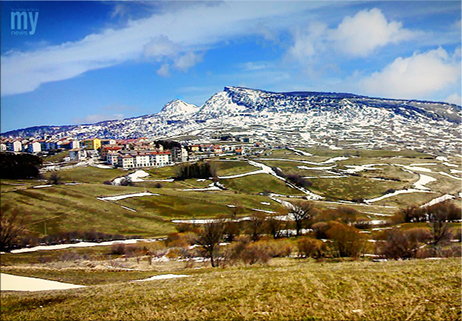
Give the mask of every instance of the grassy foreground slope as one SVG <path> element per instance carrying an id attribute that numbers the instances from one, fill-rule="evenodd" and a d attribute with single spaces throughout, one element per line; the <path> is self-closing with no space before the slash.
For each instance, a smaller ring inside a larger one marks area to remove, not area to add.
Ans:
<path id="1" fill-rule="evenodd" d="M 461 268 L 459 259 L 390 261 L 377 263 L 362 261 L 335 263 L 317 263 L 310 261 L 287 260 L 271 266 L 257 266 L 242 268 L 184 270 L 181 274 L 189 274 L 188 278 L 91 286 L 83 289 L 34 293 L 1 293 L 1 308 L 2 320 L 239 320 L 460 320 L 461 284 Z"/>

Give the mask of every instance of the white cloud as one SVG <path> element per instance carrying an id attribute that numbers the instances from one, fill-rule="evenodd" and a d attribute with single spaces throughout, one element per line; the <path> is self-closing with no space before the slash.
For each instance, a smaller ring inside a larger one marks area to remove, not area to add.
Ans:
<path id="1" fill-rule="evenodd" d="M 456 104 L 460 106 L 462 105 L 462 99 L 460 94 L 458 93 L 454 93 L 450 95 L 443 101 L 453 104 Z"/>
<path id="2" fill-rule="evenodd" d="M 442 47 L 423 53 L 416 52 L 410 57 L 405 58 L 399 57 L 380 71 L 373 74 L 359 81 L 360 90 L 369 94 L 400 98 L 428 98 L 433 94 L 448 87 L 456 84 L 460 79 L 460 60 L 456 59 L 457 54 L 450 56 Z"/>
<path id="3" fill-rule="evenodd" d="M 170 68 L 169 64 L 163 64 L 157 71 L 156 73 L 161 76 L 166 77 L 170 76 Z"/>
<path id="4" fill-rule="evenodd" d="M 295 2 L 291 3 L 269 2 L 263 6 L 257 2 L 243 2 L 233 1 L 214 3 L 199 2 L 177 8 L 171 12 L 163 10 L 147 18 L 127 21 L 126 27 L 117 30 L 109 29 L 90 35 L 79 41 L 65 43 L 27 52 L 11 52 L 1 56 L 1 96 L 35 91 L 41 84 L 73 78 L 88 71 L 113 66 L 131 60 L 143 60 L 146 56 L 158 59 L 169 59 L 182 71 L 187 70 L 200 61 L 202 56 L 193 52 L 201 52 L 236 37 L 258 34 L 256 26 L 263 21 L 270 23 L 280 18 L 302 13 L 307 8 L 325 5 L 308 2 Z M 177 56 L 172 58 L 176 52 Z"/>
<path id="5" fill-rule="evenodd" d="M 333 40 L 338 50 L 342 50 L 351 55 L 356 56 L 367 56 L 374 52 L 376 48 L 382 47 L 390 43 L 396 43 L 410 39 L 415 36 L 415 33 L 407 29 L 402 28 L 402 23 L 393 21 L 389 22 L 379 9 L 373 8 L 374 9 L 360 11 L 354 17 L 349 16 L 345 17 L 338 27 L 331 33 L 331 40 Z"/>
<path id="6" fill-rule="evenodd" d="M 164 57 L 173 57 L 177 56 L 181 49 L 179 45 L 172 42 L 168 37 L 162 35 L 152 39 L 152 40 L 143 47 L 143 52 L 146 57 L 153 57 L 159 60 Z"/>
<path id="7" fill-rule="evenodd" d="M 119 120 L 124 118 L 124 114 L 114 114 L 110 115 L 106 114 L 92 114 L 88 115 L 83 118 L 73 118 L 72 121 L 75 124 L 91 124 L 107 120 Z"/>
<path id="8" fill-rule="evenodd" d="M 178 70 L 185 72 L 198 63 L 202 61 L 204 55 L 200 54 L 196 54 L 193 52 L 189 52 L 185 54 L 176 59 L 174 65 Z"/>
<path id="9" fill-rule="evenodd" d="M 415 37 L 422 33 L 413 31 L 403 28 L 401 23 L 393 21 L 389 22 L 379 9 L 373 7 L 373 9 L 359 11 L 355 16 L 346 16 L 336 28 L 328 28 L 326 24 L 318 22 L 311 22 L 306 29 L 297 29 L 293 34 L 293 45 L 288 49 L 288 56 L 302 62 L 317 57 L 322 57 L 327 53 L 334 51 L 337 53 L 344 54 L 355 57 L 366 57 L 373 53 L 377 49 L 385 46 L 391 43 L 395 44 Z"/>

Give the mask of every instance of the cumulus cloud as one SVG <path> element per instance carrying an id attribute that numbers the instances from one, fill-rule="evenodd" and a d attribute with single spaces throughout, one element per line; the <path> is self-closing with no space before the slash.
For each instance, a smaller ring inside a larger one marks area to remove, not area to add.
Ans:
<path id="1" fill-rule="evenodd" d="M 89 115 L 88 115 L 83 118 L 73 118 L 72 121 L 75 124 L 91 124 L 103 121 L 110 120 L 119 120 L 124 118 L 124 114 L 111 114 L 113 115 L 105 114 L 91 114 Z"/>
<path id="2" fill-rule="evenodd" d="M 161 76 L 165 77 L 169 77 L 170 75 L 170 68 L 169 64 L 162 64 L 162 66 L 158 69 L 156 73 Z"/>
<path id="3" fill-rule="evenodd" d="M 381 70 L 359 81 L 359 87 L 369 94 L 400 98 L 425 98 L 438 91 L 455 84 L 460 80 L 460 60 L 456 59 L 457 54 L 449 55 L 442 47 L 423 53 L 416 52 L 410 57 L 399 57 Z"/>
<path id="4" fill-rule="evenodd" d="M 161 10 L 149 17 L 135 20 L 129 20 L 124 28 L 116 29 L 105 29 L 98 33 L 91 34 L 78 41 L 64 43 L 26 52 L 10 52 L 1 56 L 1 92 L 2 96 L 35 91 L 41 84 L 73 78 L 88 71 L 113 66 L 130 60 L 135 61 L 152 57 L 156 60 L 170 59 L 177 69 L 184 71 L 201 61 L 203 55 L 196 52 L 203 52 L 219 44 L 236 37 L 249 36 L 249 31 L 258 34 L 255 26 L 262 21 L 280 20 L 277 17 L 286 17 L 302 12 L 307 8 L 324 5 L 308 2 L 286 3 L 270 2 L 264 6 L 256 2 L 245 2 L 233 1 L 210 4 L 205 2 L 198 2 L 172 10 Z"/>
<path id="5" fill-rule="evenodd" d="M 202 61 L 203 57 L 203 55 L 201 54 L 197 54 L 193 52 L 189 52 L 179 57 L 175 60 L 174 66 L 179 70 L 184 72 L 188 71 L 191 67 Z"/>
<path id="6" fill-rule="evenodd" d="M 298 29 L 293 32 L 293 44 L 288 51 L 288 55 L 293 58 L 300 61 L 322 55 L 328 51 L 333 51 L 353 57 L 365 57 L 371 55 L 377 49 L 385 46 L 389 44 L 395 44 L 415 37 L 421 33 L 403 28 L 401 22 L 391 21 L 389 22 L 381 11 L 376 8 L 359 11 L 355 16 L 346 16 L 336 28 L 330 28 L 325 24 L 318 22 L 312 22 L 304 29 Z"/>
<path id="7" fill-rule="evenodd" d="M 403 29 L 401 22 L 392 21 L 388 22 L 386 18 L 379 9 L 375 8 L 370 10 L 364 10 L 359 12 L 353 17 L 347 15 L 339 25 L 337 29 L 333 30 L 330 37 L 335 43 L 338 50 L 343 50 L 347 53 L 354 56 L 367 56 L 374 52 L 375 48 L 379 48 L 391 43 L 396 43 L 413 38 L 415 33 L 407 29 Z"/>
<path id="8" fill-rule="evenodd" d="M 461 106 L 462 104 L 462 99 L 460 94 L 458 93 L 454 93 L 450 95 L 443 101 L 453 104 L 455 104 Z"/>
<path id="9" fill-rule="evenodd" d="M 148 43 L 144 47 L 143 52 L 146 57 L 153 57 L 159 59 L 166 57 L 173 57 L 177 56 L 181 49 L 179 45 L 172 42 L 169 38 L 164 35 L 159 36 L 154 38 Z"/>

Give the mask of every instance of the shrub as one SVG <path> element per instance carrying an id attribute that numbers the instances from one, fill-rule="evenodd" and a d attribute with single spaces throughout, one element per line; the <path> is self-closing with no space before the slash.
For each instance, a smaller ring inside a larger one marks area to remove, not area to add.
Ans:
<path id="1" fill-rule="evenodd" d="M 252 265 L 258 263 L 267 263 L 271 258 L 267 248 L 263 244 L 259 242 L 254 242 L 256 243 L 249 243 L 244 249 L 241 254 L 241 260 L 247 265 Z"/>
<path id="2" fill-rule="evenodd" d="M 58 173 L 58 172 L 55 171 L 51 173 L 49 178 L 47 182 L 49 184 L 57 185 L 61 184 L 61 178 Z"/>
<path id="3" fill-rule="evenodd" d="M 39 177 L 39 168 L 42 163 L 42 159 L 38 156 L 27 154 L 0 153 L 0 178 L 12 179 L 35 178 Z"/>
<path id="4" fill-rule="evenodd" d="M 416 256 L 416 252 L 418 248 L 418 243 L 411 242 L 408 235 L 404 232 L 398 229 L 394 229 L 385 232 L 386 238 L 385 242 L 382 244 L 382 248 L 378 251 L 388 259 L 408 259 Z M 419 233 L 409 233 L 417 235 Z"/>
<path id="5" fill-rule="evenodd" d="M 259 243 L 265 248 L 268 253 L 272 258 L 277 257 L 289 257 L 293 250 L 292 248 L 292 244 L 289 240 L 285 239 L 279 239 L 277 240 L 265 238 L 260 240 L 258 243 Z"/>
<path id="6" fill-rule="evenodd" d="M 1 220 L 0 237 L 0 251 L 9 252 L 20 244 L 22 238 L 26 237 L 26 224 L 27 218 L 20 215 L 17 209 L 10 211 L 9 206 L 2 206 L 0 213 Z"/>
<path id="7" fill-rule="evenodd" d="M 320 258 L 325 256 L 327 247 L 325 243 L 320 240 L 305 237 L 297 240 L 297 244 L 299 256 L 304 257 Z"/>
<path id="8" fill-rule="evenodd" d="M 290 211 L 293 218 L 295 222 L 296 228 L 296 233 L 299 237 L 301 230 L 308 220 L 310 220 L 315 212 L 313 203 L 308 201 L 298 201 L 292 203 L 292 208 L 290 208 Z"/>
<path id="9" fill-rule="evenodd" d="M 327 231 L 330 227 L 328 223 L 324 222 L 318 222 L 312 225 L 312 229 L 314 230 L 316 238 L 321 239 L 326 239 L 327 237 L 326 233 Z"/>
<path id="10" fill-rule="evenodd" d="M 111 245 L 111 254 L 120 255 L 124 255 L 126 252 L 126 245 L 124 243 L 120 243 L 116 242 Z"/>
<path id="11" fill-rule="evenodd" d="M 338 222 L 330 222 L 330 227 L 326 234 L 328 238 L 333 240 L 335 249 L 340 257 L 356 257 L 360 254 L 363 249 L 365 245 L 365 239 L 363 235 L 355 228 Z"/>
<path id="12" fill-rule="evenodd" d="M 128 177 L 124 177 L 120 182 L 120 186 L 134 186 L 134 184 L 130 178 Z"/>
<path id="13" fill-rule="evenodd" d="M 217 177 L 216 166 L 215 166 L 208 162 L 199 162 L 195 163 L 186 163 L 179 166 L 178 165 L 176 175 L 174 178 L 177 180 L 183 180 L 191 178 L 206 179 L 211 177 L 213 178 Z"/>

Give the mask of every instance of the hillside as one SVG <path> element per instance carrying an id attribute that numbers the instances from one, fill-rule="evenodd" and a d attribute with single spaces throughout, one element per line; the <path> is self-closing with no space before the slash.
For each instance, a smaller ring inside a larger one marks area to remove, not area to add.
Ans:
<path id="1" fill-rule="evenodd" d="M 451 154 L 459 151 L 461 146 L 459 136 L 462 111 L 460 106 L 438 102 L 376 98 L 340 93 L 302 92 L 277 93 L 239 87 L 225 87 L 223 91 L 215 94 L 200 107 L 177 100 L 168 103 L 159 113 L 121 120 L 108 121 L 87 125 L 35 127 L 3 133 L 2 136 L 36 136 L 46 134 L 56 135 L 60 134 L 74 136 L 78 138 L 99 137 L 125 138 L 140 137 L 162 138 L 185 137 L 200 139 L 207 139 L 218 133 L 253 137 L 257 142 L 295 146 L 321 146 L 333 149 L 343 148 L 386 149 L 409 149 L 425 151 L 435 154 Z"/>
<path id="2" fill-rule="evenodd" d="M 460 263 L 458 259 L 416 260 L 412 261 L 317 263 L 305 260 L 280 261 L 268 266 L 240 267 L 221 269 L 183 269 L 180 274 L 189 276 L 178 279 L 157 280 L 142 282 L 120 282 L 120 280 L 141 280 L 158 273 L 134 271 L 57 270 L 35 269 L 16 270 L 18 274 L 31 275 L 78 284 L 94 284 L 100 280 L 112 280 L 107 283 L 74 290 L 35 292 L 21 294 L 2 292 L 2 320 L 9 320 L 171 320 L 396 320 L 456 320 L 460 318 Z"/>
<path id="3" fill-rule="evenodd" d="M 173 220 L 198 219 L 230 215 L 234 204 L 239 204 L 243 209 L 241 216 L 249 216 L 260 211 L 264 213 L 278 212 L 283 208 L 281 202 L 297 198 L 313 199 L 319 208 L 335 208 L 344 205 L 354 208 L 367 220 L 385 220 L 401 208 L 412 205 L 423 205 L 435 199 L 451 199 L 459 205 L 461 188 L 460 157 L 435 158 L 430 155 L 414 152 L 348 150 L 344 151 L 334 151 L 327 149 L 305 149 L 304 153 L 312 156 L 301 155 L 299 150 L 276 149 L 264 156 L 248 158 L 226 157 L 209 160 L 217 169 L 218 178 L 225 190 L 215 187 L 212 180 L 189 179 L 182 181 L 172 179 L 176 171 L 175 167 L 154 168 L 147 171 L 149 176 L 131 186 L 110 186 L 102 183 L 130 173 L 119 169 L 103 169 L 90 166 L 81 166 L 58 171 L 62 184 L 50 185 L 40 180 L 1 180 L 2 205 L 19 211 L 28 218 L 29 229 L 38 235 L 51 234 L 75 230 L 76 225 L 82 231 L 92 230 L 108 233 L 149 237 L 166 235 L 174 231 Z M 296 188 L 274 174 L 271 169 L 276 167 L 286 174 L 293 173 L 306 178 L 312 184 L 305 190 Z M 97 198 L 135 194 L 145 192 L 153 194 L 139 197 L 132 197 L 110 201 L 103 201 Z"/>

